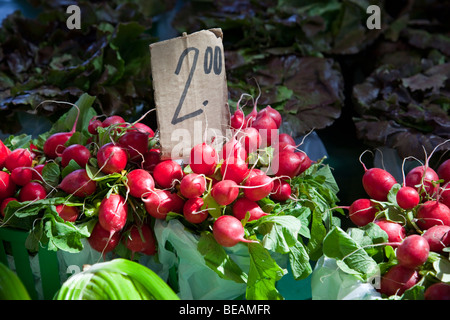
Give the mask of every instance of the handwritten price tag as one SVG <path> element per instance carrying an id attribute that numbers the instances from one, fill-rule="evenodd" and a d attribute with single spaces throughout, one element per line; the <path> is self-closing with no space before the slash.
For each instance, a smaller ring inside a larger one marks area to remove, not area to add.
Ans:
<path id="1" fill-rule="evenodd" d="M 212 137 L 216 141 L 223 141 L 229 127 L 230 115 L 228 104 L 225 63 L 221 29 L 210 29 L 155 43 L 150 45 L 151 65 L 158 126 L 160 135 L 161 151 L 162 158 L 182 159 L 188 156 L 191 148 L 198 143 L 211 141 Z"/>

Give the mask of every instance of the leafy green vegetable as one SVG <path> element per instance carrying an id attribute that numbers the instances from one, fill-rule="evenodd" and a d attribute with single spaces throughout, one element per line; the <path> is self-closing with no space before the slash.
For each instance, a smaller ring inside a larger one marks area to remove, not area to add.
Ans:
<path id="1" fill-rule="evenodd" d="M 249 277 L 247 282 L 246 297 L 247 300 L 278 300 L 283 299 L 281 295 L 276 288 L 276 282 L 284 275 L 286 271 L 282 269 L 270 255 L 268 251 L 263 248 L 259 243 L 251 243 L 248 245 L 250 257 L 250 264 Z"/>
<path id="2" fill-rule="evenodd" d="M 199 251 L 204 257 L 206 265 L 216 272 L 220 277 L 234 281 L 238 283 L 243 283 L 247 282 L 247 276 L 241 269 L 230 257 L 225 251 L 223 247 L 217 243 L 211 233 L 203 233 L 199 239 L 198 248 Z"/>
<path id="3" fill-rule="evenodd" d="M 120 258 L 109 261 L 95 264 L 91 266 L 86 270 L 72 276 L 65 282 L 55 296 L 54 300 L 179 300 L 178 296 L 172 290 L 158 275 L 148 268 L 136 262 Z"/>
<path id="4" fill-rule="evenodd" d="M 15 272 L 14 272 L 1 262 L 0 264 L 0 300 L 31 300 L 30 296 L 22 282 Z"/>

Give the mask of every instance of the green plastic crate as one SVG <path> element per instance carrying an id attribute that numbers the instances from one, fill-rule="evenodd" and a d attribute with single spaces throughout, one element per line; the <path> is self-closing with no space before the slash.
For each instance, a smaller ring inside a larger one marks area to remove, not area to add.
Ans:
<path id="1" fill-rule="evenodd" d="M 32 267 L 30 263 L 30 256 L 25 246 L 25 242 L 28 236 L 28 232 L 4 227 L 0 229 L 0 261 L 14 270 L 25 286 L 31 298 L 36 300 L 40 298 L 47 300 L 52 299 L 54 295 L 61 286 L 59 272 L 59 265 L 56 252 L 47 250 L 45 247 L 40 247 L 38 252 L 39 270 L 39 280 L 33 274 Z M 10 266 L 8 256 L 9 254 L 14 262 L 14 266 Z M 42 289 L 42 297 L 39 294 L 40 289 Z"/>

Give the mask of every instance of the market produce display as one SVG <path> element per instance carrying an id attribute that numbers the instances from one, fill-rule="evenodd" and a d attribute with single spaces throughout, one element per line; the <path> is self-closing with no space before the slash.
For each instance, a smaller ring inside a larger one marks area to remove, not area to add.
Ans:
<path id="1" fill-rule="evenodd" d="M 283 285 L 293 288 L 302 283 L 318 299 L 450 300 L 450 234 L 449 87 L 450 83 L 448 4 L 441 1 L 372 1 L 370 5 L 379 8 L 381 27 L 369 28 L 369 3 L 358 1 L 160 1 L 76 1 L 82 13 L 80 30 L 67 26 L 67 2 L 32 0 L 33 14 L 17 11 L 4 18 L 0 30 L 0 110 L 3 120 L 0 125 L 0 255 L 5 265 L 0 264 L 0 299 L 24 299 L 49 296 L 38 284 L 47 280 L 42 268 L 53 259 L 56 264 L 44 271 L 66 277 L 54 299 L 219 299 L 276 300 L 284 298 Z M 209 139 L 192 146 L 189 159 L 161 158 L 161 134 L 156 126 L 155 100 L 147 46 L 155 42 L 209 28 L 219 28 L 224 32 L 223 42 L 231 132 L 222 146 Z M 297 140 L 313 131 L 324 140 L 329 158 L 311 159 Z M 371 164 L 361 161 L 366 148 L 381 148 Z M 14 273 L 26 279 L 27 293 Z M 30 257 L 26 272 L 17 266 Z M 16 257 L 25 236 L 21 260 Z M 75 267 L 92 265 L 78 274 Z M 19 233 L 20 242 L 8 243 Z M 358 154 L 362 169 L 358 171 Z"/>
<path id="2" fill-rule="evenodd" d="M 2 226 L 29 231 L 27 249 L 32 252 L 42 244 L 50 249 L 76 253 L 83 249 L 83 239 L 87 239 L 90 246 L 101 253 L 136 261 L 144 255 L 158 256 L 158 240 L 153 229 L 155 221 L 179 220 L 198 240 L 198 249 L 206 265 L 224 279 L 246 284 L 245 298 L 250 299 L 283 299 L 275 285 L 288 271 L 277 262 L 279 255 L 287 257 L 294 279 L 302 280 L 312 273 L 311 262 L 322 255 L 322 241 L 328 230 L 339 223 L 339 218 L 333 217 L 331 208 L 336 207 L 338 187 L 324 158 L 314 162 L 296 146 L 293 138 L 279 131 L 281 120 L 280 114 L 269 106 L 257 108 L 256 103 L 251 114 L 244 115 L 238 103 L 233 118 L 233 136 L 217 151 L 207 142 L 193 146 L 189 158 L 184 161 L 159 158 L 158 132 L 138 122 L 128 123 L 118 115 L 106 117 L 97 115 L 92 107 L 95 97 L 84 94 L 60 120 L 56 122 L 51 130 L 34 139 L 27 135 L 13 136 L 2 142 Z M 234 261 L 226 250 L 239 244 L 248 246 L 249 270 L 244 270 Z"/>
<path id="3" fill-rule="evenodd" d="M 336 226 L 325 238 L 323 250 L 326 257 L 336 259 L 338 268 L 344 272 L 355 276 L 355 280 L 374 282 L 374 288 L 386 299 L 413 299 L 448 300 L 450 292 L 449 274 L 450 268 L 449 258 L 450 236 L 450 213 L 448 197 L 449 189 L 449 159 L 442 161 L 439 167 L 435 170 L 429 166 L 430 154 L 424 164 L 419 164 L 404 175 L 403 182 L 397 182 L 388 171 L 378 168 L 367 169 L 363 163 L 365 172 L 361 184 L 369 197 L 357 199 L 347 208 L 349 218 L 356 226 L 345 231 Z"/>

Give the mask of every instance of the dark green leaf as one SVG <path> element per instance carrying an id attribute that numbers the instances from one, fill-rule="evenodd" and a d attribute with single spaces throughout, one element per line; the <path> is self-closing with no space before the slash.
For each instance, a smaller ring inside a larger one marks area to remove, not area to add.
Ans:
<path id="1" fill-rule="evenodd" d="M 245 283 L 247 280 L 247 276 L 241 269 L 230 257 L 225 251 L 223 247 L 217 243 L 211 233 L 203 233 L 200 238 L 198 244 L 198 250 L 204 257 L 206 265 L 216 272 L 221 278 L 228 279 L 234 281 L 238 283 Z"/>
<path id="2" fill-rule="evenodd" d="M 276 282 L 284 275 L 286 271 L 282 269 L 270 255 L 268 251 L 262 247 L 262 245 L 258 243 L 249 243 L 248 245 L 250 257 L 250 267 L 247 284 L 246 295 L 246 300 L 282 300 L 283 298 L 276 288 Z"/>

